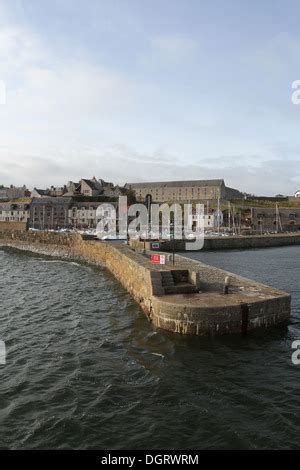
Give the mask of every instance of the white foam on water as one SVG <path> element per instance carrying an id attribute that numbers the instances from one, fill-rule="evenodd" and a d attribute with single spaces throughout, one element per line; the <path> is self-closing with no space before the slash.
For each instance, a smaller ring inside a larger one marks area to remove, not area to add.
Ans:
<path id="1" fill-rule="evenodd" d="M 1 341 L 0 339 L 0 365 L 5 365 L 6 363 L 6 347 L 4 341 Z"/>
<path id="2" fill-rule="evenodd" d="M 157 356 L 162 357 L 160 358 L 165 358 L 165 356 L 163 354 L 157 353 L 152 352 L 151 354 Z"/>

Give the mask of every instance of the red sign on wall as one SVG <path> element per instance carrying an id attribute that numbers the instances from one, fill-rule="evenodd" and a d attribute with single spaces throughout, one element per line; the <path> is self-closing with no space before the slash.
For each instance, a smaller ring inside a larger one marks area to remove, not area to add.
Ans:
<path id="1" fill-rule="evenodd" d="M 165 255 L 158 255 L 156 254 L 151 256 L 151 260 L 152 264 L 165 264 Z"/>

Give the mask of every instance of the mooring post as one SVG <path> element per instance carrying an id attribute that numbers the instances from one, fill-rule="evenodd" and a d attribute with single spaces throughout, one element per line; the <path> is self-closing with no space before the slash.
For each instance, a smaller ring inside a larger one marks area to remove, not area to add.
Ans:
<path id="1" fill-rule="evenodd" d="M 225 278 L 223 290 L 223 294 L 226 295 L 229 293 L 229 283 L 230 279 L 229 276 L 226 276 Z"/>
<path id="2" fill-rule="evenodd" d="M 242 303 L 241 306 L 241 333 L 245 335 L 246 334 L 248 329 L 249 315 L 249 308 L 248 304 L 244 303 Z"/>

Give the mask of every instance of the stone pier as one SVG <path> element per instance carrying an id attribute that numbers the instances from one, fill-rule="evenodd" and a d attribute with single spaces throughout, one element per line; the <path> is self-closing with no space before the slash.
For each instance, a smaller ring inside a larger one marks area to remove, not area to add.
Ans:
<path id="1" fill-rule="evenodd" d="M 178 255 L 175 256 L 176 261 L 175 266 L 169 262 L 164 265 L 151 265 L 150 253 L 144 254 L 124 244 L 118 244 L 93 240 L 83 240 L 81 236 L 41 232 L 0 232 L 0 247 L 8 247 L 61 258 L 74 259 L 105 266 L 132 296 L 155 326 L 177 333 L 195 335 L 218 335 L 232 333 L 243 333 L 261 327 L 265 328 L 277 324 L 287 322 L 290 316 L 291 302 L 290 295 L 282 291 L 245 278 Z M 229 278 L 228 294 L 224 294 L 225 277 Z"/>

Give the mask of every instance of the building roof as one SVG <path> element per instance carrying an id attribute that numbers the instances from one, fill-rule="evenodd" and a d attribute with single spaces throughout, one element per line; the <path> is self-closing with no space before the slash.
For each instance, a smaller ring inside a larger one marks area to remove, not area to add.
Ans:
<path id="1" fill-rule="evenodd" d="M 14 199 L 10 202 L 13 204 L 31 204 L 32 200 L 32 198 L 30 197 L 22 197 Z"/>
<path id="2" fill-rule="evenodd" d="M 91 207 L 97 207 L 102 204 L 103 204 L 103 201 L 73 201 L 73 203 L 71 206 L 71 208 L 81 209 L 82 208 L 88 209 Z"/>
<path id="3" fill-rule="evenodd" d="M 0 202 L 0 210 L 3 211 L 11 210 L 11 203 L 9 202 Z"/>
<path id="4" fill-rule="evenodd" d="M 17 201 L 13 200 L 15 201 L 1 202 L 0 203 L 0 211 L 22 210 L 27 210 L 30 208 L 30 204 L 31 200 L 27 201 Z"/>
<path id="5" fill-rule="evenodd" d="M 56 197 L 46 196 L 48 197 L 38 198 L 33 198 L 32 203 L 32 205 L 37 205 L 41 206 L 46 205 L 64 205 L 68 206 L 71 203 L 72 199 L 71 197 L 66 197 L 62 196 Z"/>
<path id="6" fill-rule="evenodd" d="M 126 187 L 136 188 L 145 187 L 149 187 L 149 188 L 158 186 L 163 187 L 192 187 L 197 186 L 201 187 L 208 186 L 220 186 L 224 185 L 224 179 L 213 179 L 211 180 L 194 180 L 180 181 L 150 182 L 130 183 L 126 184 Z"/>
<path id="7" fill-rule="evenodd" d="M 93 190 L 98 191 L 101 189 L 102 189 L 101 184 L 101 183 L 95 180 L 85 179 L 80 180 L 83 181 Z"/>
<path id="8" fill-rule="evenodd" d="M 49 195 L 49 189 L 46 189 L 46 190 L 34 188 L 34 191 L 40 195 L 41 196 L 45 196 Z"/>

